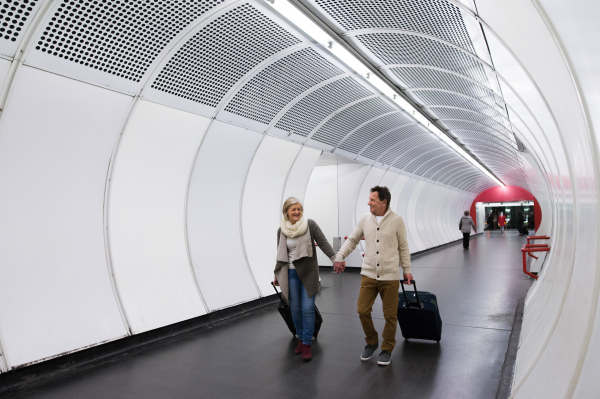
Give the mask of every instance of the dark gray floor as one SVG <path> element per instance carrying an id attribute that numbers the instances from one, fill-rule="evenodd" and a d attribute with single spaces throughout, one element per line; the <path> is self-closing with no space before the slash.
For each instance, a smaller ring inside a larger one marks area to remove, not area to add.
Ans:
<path id="1" fill-rule="evenodd" d="M 437 296 L 444 325 L 441 344 L 419 340 L 403 341 L 399 327 L 391 366 L 379 367 L 375 357 L 364 363 L 358 358 L 365 343 L 356 311 L 356 306 L 360 277 L 357 273 L 333 274 L 323 273 L 322 291 L 316 300 L 325 320 L 319 338 L 313 345 L 313 361 L 306 363 L 292 353 L 296 345 L 275 307 L 269 306 L 237 318 L 225 321 L 212 328 L 136 354 L 124 357 L 34 388 L 15 396 L 19 398 L 275 398 L 356 398 L 375 397 L 398 398 L 495 398 L 518 300 L 524 297 L 532 281 L 521 272 L 520 248 L 526 240 L 515 233 L 486 232 L 471 242 L 470 251 L 464 251 L 460 243 L 413 259 L 413 273 L 420 290 L 434 292 Z M 375 325 L 381 334 L 384 322 L 379 299 L 374 306 Z"/>

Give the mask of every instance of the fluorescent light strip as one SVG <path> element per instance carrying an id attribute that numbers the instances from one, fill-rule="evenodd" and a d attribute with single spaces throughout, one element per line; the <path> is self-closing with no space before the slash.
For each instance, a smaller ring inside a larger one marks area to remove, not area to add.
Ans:
<path id="1" fill-rule="evenodd" d="M 265 0 L 270 6 L 281 14 L 318 43 L 325 47 L 328 51 L 339 59 L 361 76 L 366 79 L 383 94 L 389 98 L 403 110 L 410 115 L 436 136 L 475 166 L 482 172 L 500 186 L 506 186 L 470 155 L 459 146 L 443 132 L 434 125 L 418 110 L 397 94 L 393 88 L 376 75 L 372 74 L 369 68 L 333 38 L 319 26 L 287 0 Z"/>

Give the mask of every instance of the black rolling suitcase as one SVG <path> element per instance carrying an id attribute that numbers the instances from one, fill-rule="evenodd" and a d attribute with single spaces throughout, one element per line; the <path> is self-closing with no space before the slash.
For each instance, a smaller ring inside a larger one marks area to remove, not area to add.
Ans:
<path id="1" fill-rule="evenodd" d="M 296 330 L 293 321 L 292 316 L 291 309 L 288 303 L 286 302 L 281 294 L 277 289 L 275 285 L 271 281 L 271 284 L 274 288 L 281 302 L 278 308 L 278 310 L 292 334 L 296 337 Z M 313 336 L 316 340 L 323 321 L 323 319 L 316 305 L 315 305 L 314 309 L 315 313 L 315 324 Z"/>
<path id="2" fill-rule="evenodd" d="M 400 284 L 402 288 L 402 294 L 399 293 L 399 305 L 397 315 L 398 321 L 401 328 L 402 334 L 405 339 L 421 339 L 437 341 L 441 341 L 442 321 L 439 312 L 436 296 L 428 292 L 418 292 L 414 280 L 412 280 L 414 287 L 414 292 L 406 292 L 403 284 L 404 280 L 400 280 Z"/>

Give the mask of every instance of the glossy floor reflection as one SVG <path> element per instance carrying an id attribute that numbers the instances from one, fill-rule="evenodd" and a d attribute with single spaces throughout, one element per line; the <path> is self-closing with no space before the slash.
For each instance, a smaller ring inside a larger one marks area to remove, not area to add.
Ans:
<path id="1" fill-rule="evenodd" d="M 375 355 L 369 362 L 362 362 L 359 357 L 365 343 L 356 311 L 360 275 L 356 273 L 334 274 L 322 273 L 322 290 L 316 300 L 325 320 L 320 335 L 313 345 L 314 361 L 306 363 L 292 353 L 296 344 L 274 306 L 269 306 L 237 318 L 225 321 L 212 328 L 133 355 L 119 358 L 107 363 L 34 388 L 13 397 L 26 398 L 286 398 L 358 398 L 375 397 L 398 398 L 495 398 L 518 299 L 524 297 L 532 281 L 521 272 L 520 248 L 526 240 L 515 232 L 500 233 L 495 231 L 472 239 L 470 250 L 465 251 L 459 243 L 413 259 L 413 273 L 420 290 L 433 292 L 437 295 L 444 324 L 441 343 L 413 340 L 404 342 L 398 327 L 396 347 L 391 365 L 387 367 L 378 367 Z M 381 335 L 384 322 L 379 301 L 374 306 L 375 325 Z"/>

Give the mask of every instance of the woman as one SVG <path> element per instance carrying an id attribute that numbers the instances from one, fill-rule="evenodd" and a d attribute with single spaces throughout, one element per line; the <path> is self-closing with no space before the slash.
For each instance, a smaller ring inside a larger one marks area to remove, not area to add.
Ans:
<path id="1" fill-rule="evenodd" d="M 283 204 L 283 218 L 277 234 L 278 245 L 274 284 L 280 286 L 283 295 L 289 299 L 293 320 L 299 340 L 298 345 L 294 353 L 303 355 L 301 359 L 308 361 L 312 359 L 311 345 L 314 332 L 315 318 L 314 308 L 316 295 L 319 290 L 319 272 L 315 241 L 323 252 L 333 261 L 336 254 L 318 226 L 313 220 L 304 218 L 302 205 L 298 199 L 290 197 Z"/>
<path id="2" fill-rule="evenodd" d="M 498 218 L 498 225 L 500 226 L 501 232 L 502 233 L 504 233 L 504 228 L 506 224 L 506 217 L 505 217 L 503 212 L 501 212 L 499 217 Z"/>

